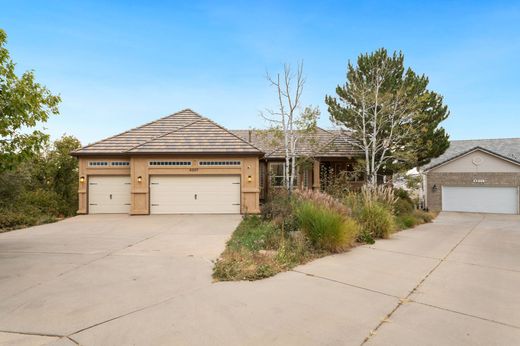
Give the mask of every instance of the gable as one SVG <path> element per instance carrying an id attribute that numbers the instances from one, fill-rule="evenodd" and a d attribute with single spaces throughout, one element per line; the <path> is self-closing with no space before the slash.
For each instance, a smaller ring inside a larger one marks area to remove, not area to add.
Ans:
<path id="1" fill-rule="evenodd" d="M 122 133 L 91 144 L 73 152 L 72 155 L 122 154 L 141 153 L 232 153 L 249 153 L 262 154 L 259 149 L 210 120 L 189 109 L 181 111 Z"/>
<path id="2" fill-rule="evenodd" d="M 181 128 L 146 142 L 128 151 L 130 153 L 146 153 L 150 152 L 157 153 L 251 153 L 258 153 L 259 150 L 235 135 L 211 121 L 204 118 L 202 118 Z"/>
<path id="3" fill-rule="evenodd" d="M 493 155 L 479 149 L 473 151 L 433 168 L 430 172 L 455 173 L 472 173 L 495 172 L 502 173 L 513 172 L 520 172 L 520 165 L 511 162 L 499 156 Z"/>

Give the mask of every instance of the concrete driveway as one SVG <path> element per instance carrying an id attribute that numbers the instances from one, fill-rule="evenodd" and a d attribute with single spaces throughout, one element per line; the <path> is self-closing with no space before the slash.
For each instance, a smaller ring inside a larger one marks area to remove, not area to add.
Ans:
<path id="1" fill-rule="evenodd" d="M 0 345 L 168 345 L 175 344 L 260 345 L 270 344 L 407 345 L 520 344 L 520 217 L 516 216 L 449 213 L 440 215 L 434 223 L 399 233 L 389 240 L 379 241 L 374 246 L 362 246 L 344 254 L 326 257 L 269 279 L 256 282 L 211 283 L 211 262 L 222 250 L 227 239 L 240 220 L 240 216 L 81 216 L 53 224 L 0 234 Z"/>

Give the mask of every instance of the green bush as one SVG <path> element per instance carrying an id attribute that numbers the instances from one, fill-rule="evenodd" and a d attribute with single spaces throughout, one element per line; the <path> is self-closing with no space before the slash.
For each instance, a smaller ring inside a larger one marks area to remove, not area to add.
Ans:
<path id="1" fill-rule="evenodd" d="M 418 224 L 422 223 L 422 220 L 420 220 L 416 219 L 413 215 L 407 214 L 405 215 L 401 215 L 396 217 L 396 221 L 398 228 L 402 230 L 415 227 Z"/>
<path id="2" fill-rule="evenodd" d="M 31 206 L 31 208 L 36 209 L 40 212 L 44 214 L 53 215 L 58 215 L 60 210 L 60 202 L 59 198 L 55 192 L 47 190 L 41 189 L 35 189 L 30 191 L 26 191 L 21 197 L 22 202 L 24 205 Z"/>
<path id="3" fill-rule="evenodd" d="M 36 208 L 31 206 L 27 206 L 24 210 L 20 210 L 0 209 L 0 232 L 42 224 L 54 222 L 58 219 L 55 216 L 43 213 Z"/>
<path id="4" fill-rule="evenodd" d="M 390 234 L 396 230 L 396 227 L 393 215 L 385 206 L 379 203 L 370 203 L 363 206 L 357 215 L 357 220 L 361 227 L 361 231 L 358 240 L 369 243 L 373 243 L 375 238 L 388 238 Z"/>
<path id="5" fill-rule="evenodd" d="M 298 204 L 296 212 L 299 223 L 303 232 L 307 236 L 314 248 L 327 251 L 336 252 L 343 250 L 351 245 L 356 238 L 359 231 L 359 227 L 356 222 L 339 213 L 308 201 L 304 201 Z"/>
<path id="6" fill-rule="evenodd" d="M 394 206 L 394 212 L 396 215 L 400 215 L 411 214 L 414 210 L 415 209 L 414 205 L 411 201 L 406 199 L 398 198 L 395 203 Z"/>
<path id="7" fill-rule="evenodd" d="M 27 226 L 31 226 L 37 223 L 37 218 L 22 212 L 17 212 L 10 210 L 0 210 L 0 230 L 7 230 L 19 227 Z"/>
<path id="8" fill-rule="evenodd" d="M 412 202 L 412 200 L 410 196 L 408 191 L 401 188 L 397 188 L 395 189 L 394 190 L 394 196 L 399 199 L 404 200 L 411 202 Z"/>

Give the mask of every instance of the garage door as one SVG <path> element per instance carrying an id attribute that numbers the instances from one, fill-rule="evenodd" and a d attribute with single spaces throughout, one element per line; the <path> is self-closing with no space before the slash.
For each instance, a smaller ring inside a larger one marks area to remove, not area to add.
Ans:
<path id="1" fill-rule="evenodd" d="M 442 186 L 442 206 L 444 211 L 479 212 L 488 213 L 518 214 L 518 189 L 515 187 L 462 187 Z"/>
<path id="2" fill-rule="evenodd" d="M 130 213 L 131 188 L 130 177 L 128 176 L 89 176 L 89 189 L 88 193 L 89 207 L 89 214 L 112 213 Z"/>
<path id="3" fill-rule="evenodd" d="M 150 198 L 151 206 L 150 211 L 152 214 L 203 213 L 240 213 L 240 176 L 152 176 L 150 180 Z"/>

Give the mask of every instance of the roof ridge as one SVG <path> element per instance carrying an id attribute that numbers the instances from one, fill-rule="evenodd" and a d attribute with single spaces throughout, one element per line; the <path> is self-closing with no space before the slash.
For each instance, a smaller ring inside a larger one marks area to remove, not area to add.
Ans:
<path id="1" fill-rule="evenodd" d="M 253 148 L 263 153 L 264 151 L 259 148 L 256 146 L 245 140 L 239 136 L 233 133 L 229 130 L 215 122 L 210 119 L 205 117 L 206 116 L 200 116 L 204 119 L 208 121 L 214 125 L 225 131 L 234 137 L 247 144 Z"/>
<path id="2" fill-rule="evenodd" d="M 178 131 L 182 129 L 192 125 L 204 119 L 201 118 L 184 125 L 180 127 L 162 134 L 158 136 L 152 138 L 144 142 L 130 148 L 130 149 L 123 151 L 124 152 L 129 152 L 141 146 L 149 143 L 155 140 L 170 134 Z"/>
<path id="3" fill-rule="evenodd" d="M 179 114 L 186 111 L 190 111 L 196 115 L 202 118 L 202 116 L 196 112 L 188 108 L 176 112 L 168 115 L 167 115 L 155 120 L 146 123 L 135 127 L 120 133 L 105 138 L 89 144 L 73 151 L 72 152 L 72 153 L 85 149 L 102 142 L 122 135 L 141 128 L 150 125 L 159 121 Z"/>

